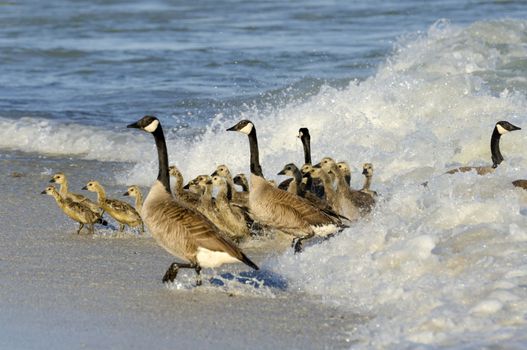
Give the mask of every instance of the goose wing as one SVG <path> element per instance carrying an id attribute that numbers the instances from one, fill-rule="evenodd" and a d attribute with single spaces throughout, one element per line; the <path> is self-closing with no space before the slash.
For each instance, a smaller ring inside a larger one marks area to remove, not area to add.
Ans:
<path id="1" fill-rule="evenodd" d="M 206 218 L 201 214 L 185 206 L 181 206 L 174 202 L 167 204 L 163 213 L 164 219 L 170 222 L 176 222 L 185 228 L 187 235 L 186 239 L 189 245 L 193 245 L 196 247 L 202 247 L 212 251 L 225 252 L 255 269 L 259 268 L 250 260 L 245 255 L 234 243 L 229 240 Z"/>
<path id="2" fill-rule="evenodd" d="M 305 221 L 312 225 L 337 224 L 339 221 L 337 217 L 330 214 L 330 212 L 326 210 L 321 210 L 315 207 L 308 201 L 294 194 L 268 186 L 272 192 L 273 200 L 274 201 L 282 206 L 287 206 L 299 213 Z"/>

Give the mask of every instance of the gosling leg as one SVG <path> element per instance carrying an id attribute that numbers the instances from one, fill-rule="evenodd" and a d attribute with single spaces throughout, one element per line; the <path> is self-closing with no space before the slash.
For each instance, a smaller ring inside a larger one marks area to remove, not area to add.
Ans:
<path id="1" fill-rule="evenodd" d="M 198 265 L 197 264 L 194 268 L 196 272 L 196 286 L 200 286 L 202 285 L 201 272 L 201 267 Z"/>
<path id="2" fill-rule="evenodd" d="M 89 232 L 92 236 L 94 233 L 94 224 L 92 223 L 89 227 Z"/>
<path id="3" fill-rule="evenodd" d="M 123 224 L 119 224 L 119 232 L 123 232 L 124 230 L 125 225 Z"/>
<path id="4" fill-rule="evenodd" d="M 79 229 L 77 230 L 77 234 L 80 234 L 81 231 L 84 226 L 84 224 L 83 223 L 79 223 Z"/>

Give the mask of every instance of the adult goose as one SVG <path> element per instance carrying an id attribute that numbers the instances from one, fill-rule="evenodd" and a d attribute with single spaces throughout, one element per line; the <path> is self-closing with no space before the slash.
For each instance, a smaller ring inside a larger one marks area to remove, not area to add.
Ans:
<path id="1" fill-rule="evenodd" d="M 334 233 L 343 225 L 339 217 L 325 211 L 316 208 L 304 199 L 296 195 L 272 186 L 264 177 L 259 160 L 259 153 L 256 129 L 253 123 L 248 120 L 243 120 L 226 130 L 240 132 L 248 136 L 250 148 L 250 175 L 251 188 L 249 195 L 249 209 L 255 220 L 264 225 L 294 236 L 293 244 L 296 253 L 302 250 L 302 241 L 312 237 L 316 234 L 321 235 L 328 235 Z"/>
<path id="2" fill-rule="evenodd" d="M 522 129 L 514 125 L 507 121 L 500 121 L 495 124 L 491 138 L 490 149 L 491 147 L 491 152 L 492 166 L 466 166 L 453 169 L 446 172 L 446 174 L 452 174 L 460 172 L 466 172 L 474 170 L 476 171 L 478 175 L 485 175 L 494 171 L 497 167 L 504 159 L 500 151 L 500 140 L 501 136 L 511 131 L 520 130 Z"/>
<path id="3" fill-rule="evenodd" d="M 158 156 L 159 170 L 157 179 L 153 184 L 143 204 L 142 216 L 147 227 L 158 244 L 171 254 L 188 262 L 175 262 L 170 265 L 163 278 L 163 282 L 171 282 L 175 279 L 180 268 L 195 269 L 197 276 L 196 285 L 201 285 L 200 271 L 202 267 L 214 268 L 226 263 L 233 263 L 242 262 L 254 269 L 259 269 L 235 244 L 220 234 L 218 228 L 202 215 L 194 210 L 181 204 L 173 198 L 170 187 L 167 149 L 164 135 L 160 121 L 156 117 L 146 116 L 138 121 L 127 126 L 129 128 L 137 128 L 152 134 L 155 140 Z"/>

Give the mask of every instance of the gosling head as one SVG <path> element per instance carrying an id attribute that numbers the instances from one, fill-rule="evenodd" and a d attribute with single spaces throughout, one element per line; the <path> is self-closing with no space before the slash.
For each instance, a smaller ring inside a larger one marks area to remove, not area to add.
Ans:
<path id="1" fill-rule="evenodd" d="M 218 175 L 226 178 L 231 176 L 231 175 L 230 171 L 226 165 L 222 164 L 223 165 L 219 165 L 216 169 L 211 175 L 212 176 L 216 176 Z"/>
<path id="2" fill-rule="evenodd" d="M 521 130 L 521 128 L 514 125 L 507 121 L 499 121 L 498 123 L 497 121 L 495 128 L 498 132 L 501 136 L 502 135 L 511 131 L 520 130 Z"/>
<path id="3" fill-rule="evenodd" d="M 285 165 L 283 169 L 276 175 L 279 175 L 294 176 L 295 170 L 295 169 L 298 170 L 298 168 L 292 163 L 288 163 L 290 164 Z"/>
<path id="4" fill-rule="evenodd" d="M 87 183 L 88 184 L 81 189 L 83 190 L 87 190 L 93 192 L 97 192 L 97 188 L 101 186 L 100 185 L 97 181 L 91 181 Z"/>
<path id="5" fill-rule="evenodd" d="M 332 169 L 336 167 L 336 163 L 335 162 L 332 158 L 328 157 L 324 157 L 317 165 L 319 165 L 324 171 L 328 172 L 332 170 Z"/>
<path id="6" fill-rule="evenodd" d="M 213 186 L 218 187 L 224 186 L 226 185 L 226 181 L 224 177 L 217 175 L 211 177 L 211 184 L 212 182 Z"/>
<path id="7" fill-rule="evenodd" d="M 301 169 L 301 173 L 304 175 L 308 175 L 306 174 L 311 173 L 312 168 L 313 170 L 313 165 L 309 164 L 304 164 Z"/>
<path id="8" fill-rule="evenodd" d="M 235 125 L 227 129 L 227 131 L 237 131 L 245 134 L 248 135 L 254 130 L 254 124 L 249 120 L 242 120 Z"/>
<path id="9" fill-rule="evenodd" d="M 65 174 L 62 172 L 58 172 L 51 178 L 49 182 L 51 183 L 55 183 L 62 184 L 65 182 Z"/>
<path id="10" fill-rule="evenodd" d="M 123 196 L 137 197 L 140 192 L 139 186 L 133 185 L 129 187 L 128 186 L 127 192 L 124 193 Z"/>
<path id="11" fill-rule="evenodd" d="M 158 128 L 160 125 L 160 121 L 154 116 L 149 116 L 147 115 L 142 118 L 136 122 L 131 124 L 127 125 L 127 128 L 135 128 L 143 130 L 150 133 L 154 133 Z"/>
<path id="12" fill-rule="evenodd" d="M 368 177 L 371 177 L 373 174 L 373 165 L 370 163 L 364 163 L 363 168 L 362 174 Z"/>
<path id="13" fill-rule="evenodd" d="M 42 194 L 46 194 L 52 196 L 58 193 L 55 187 L 53 186 L 48 186 L 40 193 Z"/>
<path id="14" fill-rule="evenodd" d="M 344 175 L 349 176 L 351 175 L 351 169 L 348 163 L 344 161 L 342 161 L 337 163 L 337 166 L 341 171 Z"/>
<path id="15" fill-rule="evenodd" d="M 307 168 L 307 172 L 309 173 L 311 177 L 316 179 L 321 178 L 324 171 L 323 170 L 320 165 L 317 165 L 313 166 L 309 165 L 309 168 Z"/>

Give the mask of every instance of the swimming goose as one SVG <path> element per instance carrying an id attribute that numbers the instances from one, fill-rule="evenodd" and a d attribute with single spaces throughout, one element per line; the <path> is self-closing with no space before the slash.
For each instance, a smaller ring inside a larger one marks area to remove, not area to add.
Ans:
<path id="1" fill-rule="evenodd" d="M 248 181 L 245 175 L 246 174 L 241 173 L 239 174 L 238 174 L 233 178 L 233 182 L 237 185 L 238 185 L 242 188 L 242 192 L 249 192 L 249 186 Z"/>
<path id="2" fill-rule="evenodd" d="M 497 167 L 504 159 L 500 151 L 500 139 L 502 135 L 507 133 L 511 131 L 520 130 L 522 129 L 506 121 L 500 121 L 496 123 L 492 133 L 490 146 L 491 150 L 492 166 L 467 166 L 461 167 L 447 171 L 446 174 L 452 174 L 460 172 L 466 172 L 470 171 L 475 170 L 478 175 L 485 175 L 494 171 Z"/>
<path id="3" fill-rule="evenodd" d="M 184 181 L 181 173 L 175 165 L 171 165 L 169 168 L 169 174 L 175 178 L 175 184 L 173 190 L 176 198 L 193 207 L 197 206 L 201 195 L 195 192 L 197 192 L 193 186 L 191 191 L 186 191 L 183 185 Z M 190 184 L 189 187 L 190 190 Z"/>
<path id="4" fill-rule="evenodd" d="M 365 177 L 365 181 L 363 187 L 360 191 L 368 194 L 374 198 L 377 196 L 377 192 L 370 189 L 372 177 L 373 175 L 373 165 L 370 163 L 364 163 L 363 166 L 363 171 L 362 173 Z"/>
<path id="5" fill-rule="evenodd" d="M 94 224 L 96 223 L 107 224 L 103 219 L 102 221 L 100 214 L 93 212 L 90 208 L 85 205 L 81 203 L 75 202 L 68 198 L 63 198 L 56 189 L 56 188 L 52 186 L 48 186 L 41 194 L 46 194 L 52 196 L 55 200 L 57 204 L 68 217 L 79 223 L 79 229 L 77 230 L 77 234 L 81 234 L 80 233 L 85 224 L 89 224 L 89 231 L 92 235 L 94 232 Z"/>
<path id="6" fill-rule="evenodd" d="M 373 198 L 369 195 L 356 190 L 351 189 L 348 185 L 343 174 L 331 157 L 324 157 L 319 164 L 324 171 L 328 173 L 332 173 L 335 177 L 337 181 L 336 196 L 336 204 L 339 210 L 337 212 L 351 220 L 359 219 L 360 214 L 364 214 L 370 212 L 374 204 Z"/>
<path id="7" fill-rule="evenodd" d="M 75 202 L 82 203 L 96 213 L 103 214 L 102 208 L 98 205 L 86 197 L 80 194 L 76 194 L 68 191 L 68 181 L 66 175 L 62 172 L 58 172 L 50 179 L 49 183 L 57 183 L 60 185 L 59 194 L 64 198 L 70 199 Z"/>
<path id="8" fill-rule="evenodd" d="M 237 241 L 239 241 L 249 236 L 250 232 L 247 224 L 246 217 L 242 209 L 237 206 L 231 205 L 232 194 L 232 190 L 224 177 L 222 177 L 217 175 L 212 177 L 211 181 L 213 185 L 219 189 L 216 196 L 216 206 L 220 216 L 224 224 L 229 237 Z"/>
<path id="9" fill-rule="evenodd" d="M 302 241 L 312 237 L 316 234 L 325 235 L 336 232 L 343 225 L 339 218 L 316 208 L 304 199 L 293 194 L 279 189 L 273 186 L 264 178 L 259 160 L 259 154 L 256 129 L 251 121 L 243 120 L 227 130 L 240 132 L 248 136 L 250 148 L 251 191 L 249 193 L 249 209 L 255 220 L 264 225 L 294 236 L 297 240 L 293 242 L 296 253 L 302 250 Z"/>
<path id="10" fill-rule="evenodd" d="M 140 215 L 141 215 L 142 208 L 143 198 L 141 191 L 139 187 L 135 185 L 131 185 L 133 186 L 128 187 L 127 191 L 122 195 L 127 196 L 129 196 L 135 198 L 135 202 L 134 204 L 136 212 Z M 141 232 L 144 233 L 144 224 L 145 223 L 141 222 Z"/>
<path id="11" fill-rule="evenodd" d="M 132 228 L 143 224 L 140 216 L 136 210 L 128 203 L 115 199 L 110 199 L 106 198 L 106 192 L 100 183 L 92 180 L 82 189 L 97 193 L 98 202 L 99 206 L 119 223 L 119 231 L 122 232 L 126 224 Z"/>
<path id="12" fill-rule="evenodd" d="M 131 128 L 137 128 L 152 134 L 155 140 L 158 154 L 159 170 L 157 179 L 152 186 L 143 206 L 142 214 L 147 227 L 158 244 L 171 254 L 189 262 L 186 263 L 172 263 L 163 277 L 164 282 L 171 282 L 175 279 L 180 268 L 187 268 L 194 269 L 197 274 L 197 285 L 201 284 L 200 272 L 202 267 L 217 267 L 225 263 L 231 263 L 242 262 L 254 269 L 259 269 L 236 245 L 222 235 L 216 226 L 198 212 L 179 203 L 172 196 L 170 186 L 167 149 L 164 135 L 160 121 L 154 116 L 146 116 L 138 121 L 127 126 Z"/>

